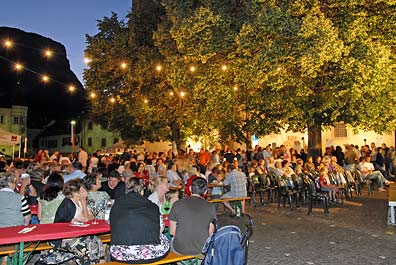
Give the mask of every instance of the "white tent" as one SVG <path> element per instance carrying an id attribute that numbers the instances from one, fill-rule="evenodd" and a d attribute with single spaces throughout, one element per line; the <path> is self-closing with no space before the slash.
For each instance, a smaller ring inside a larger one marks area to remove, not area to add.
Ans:
<path id="1" fill-rule="evenodd" d="M 14 151 L 15 145 L 19 144 L 20 146 L 21 142 L 21 136 L 16 134 L 12 133 L 0 128 L 0 145 L 11 145 L 13 146 L 13 150 L 12 155 L 14 158 Z M 20 150 L 19 152 L 19 157 L 20 155 Z"/>
<path id="2" fill-rule="evenodd" d="M 12 133 L 0 128 L 0 145 L 13 145 L 20 144 L 21 142 L 21 136 L 16 134 Z"/>

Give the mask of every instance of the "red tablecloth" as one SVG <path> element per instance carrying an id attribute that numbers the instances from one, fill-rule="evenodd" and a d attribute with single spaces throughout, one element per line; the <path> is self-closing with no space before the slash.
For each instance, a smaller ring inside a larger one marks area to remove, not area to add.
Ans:
<path id="1" fill-rule="evenodd" d="M 18 232 L 27 227 L 31 227 L 35 225 L 10 227 L 0 228 L 0 245 L 8 244 L 12 244 L 21 242 L 42 241 L 67 238 L 80 237 L 78 236 L 97 234 L 103 233 L 110 232 L 110 225 L 103 220 L 98 220 L 98 224 L 91 224 L 86 227 L 73 226 L 69 223 L 40 224 L 37 224 L 35 229 L 30 232 L 23 234 L 19 234 Z"/>

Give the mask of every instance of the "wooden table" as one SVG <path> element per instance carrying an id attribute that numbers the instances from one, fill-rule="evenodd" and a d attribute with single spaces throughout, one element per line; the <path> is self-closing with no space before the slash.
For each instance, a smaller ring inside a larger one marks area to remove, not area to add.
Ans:
<path id="1" fill-rule="evenodd" d="M 38 245 L 41 241 L 45 241 L 68 238 L 72 238 L 86 235 L 101 234 L 110 232 L 110 226 L 105 220 L 97 220 L 98 224 L 87 223 L 89 226 L 75 226 L 69 223 L 38 224 L 36 225 L 20 226 L 0 228 L 0 245 L 17 244 L 17 250 L 12 259 L 12 263 L 16 265 L 23 265 L 25 261 L 28 257 L 24 256 L 25 246 L 25 242 L 33 242 Z M 36 226 L 33 230 L 27 233 L 17 233 L 26 228 Z"/>

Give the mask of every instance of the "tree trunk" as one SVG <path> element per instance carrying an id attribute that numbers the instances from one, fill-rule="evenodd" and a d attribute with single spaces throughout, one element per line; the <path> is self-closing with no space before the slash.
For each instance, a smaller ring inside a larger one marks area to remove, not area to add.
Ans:
<path id="1" fill-rule="evenodd" d="M 322 130 L 321 131 L 321 126 L 313 126 L 308 128 L 308 154 L 314 158 L 314 160 L 319 156 L 323 155 L 322 154 L 322 138 L 321 134 Z"/>
<path id="2" fill-rule="evenodd" d="M 175 122 L 174 121 L 171 125 L 171 130 L 172 136 L 171 134 L 172 142 L 172 152 L 175 157 L 177 157 L 178 153 L 178 147 L 180 143 L 180 126 Z"/>

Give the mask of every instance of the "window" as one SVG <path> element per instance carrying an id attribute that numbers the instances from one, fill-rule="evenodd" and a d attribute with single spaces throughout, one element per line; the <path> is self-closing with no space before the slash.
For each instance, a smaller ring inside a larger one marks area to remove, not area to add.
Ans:
<path id="1" fill-rule="evenodd" d="M 48 140 L 48 142 L 47 147 L 50 148 L 57 148 L 58 146 L 58 141 L 55 139 L 51 140 Z"/>
<path id="2" fill-rule="evenodd" d="M 62 138 L 62 146 L 69 145 L 71 145 L 71 137 L 66 137 Z"/>
<path id="3" fill-rule="evenodd" d="M 25 133 L 26 129 L 25 127 L 21 127 L 21 132 L 22 134 Z"/>
<path id="4" fill-rule="evenodd" d="M 4 116 L 2 115 L 0 115 L 0 123 L 3 124 L 4 124 Z"/>
<path id="5" fill-rule="evenodd" d="M 21 116 L 19 118 L 19 123 L 23 125 L 25 122 L 25 117 Z"/>
<path id="6" fill-rule="evenodd" d="M 101 147 L 106 147 L 107 143 L 106 145 L 106 138 L 102 138 L 101 141 Z"/>
<path id="7" fill-rule="evenodd" d="M 347 136 L 347 131 L 346 124 L 342 123 L 338 123 L 334 128 L 334 136 L 337 138 L 346 138 Z"/>
<path id="8" fill-rule="evenodd" d="M 13 119 L 13 124 L 19 124 L 19 116 L 14 116 Z"/>
<path id="9" fill-rule="evenodd" d="M 92 137 L 88 137 L 87 141 L 87 145 L 90 146 L 92 146 Z"/>
<path id="10" fill-rule="evenodd" d="M 88 124 L 88 130 L 92 130 L 93 128 L 93 124 L 94 123 L 90 122 Z"/>
<path id="11" fill-rule="evenodd" d="M 119 140 L 118 138 L 114 138 L 113 140 L 113 144 L 117 143 Z"/>

